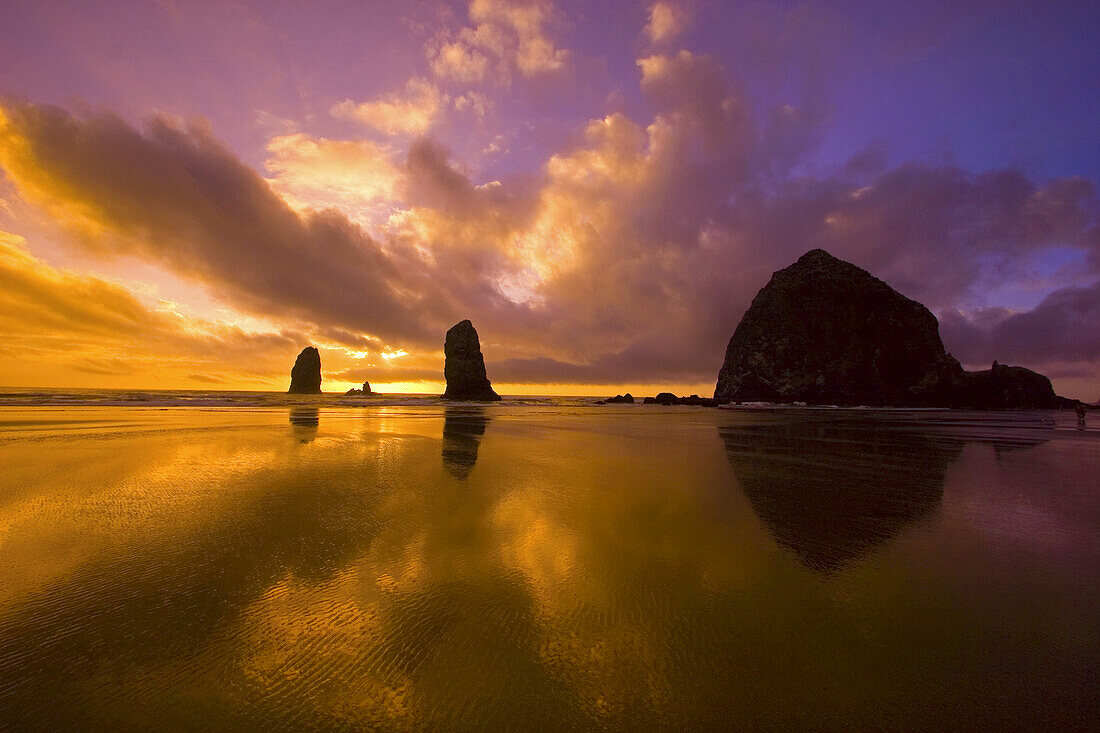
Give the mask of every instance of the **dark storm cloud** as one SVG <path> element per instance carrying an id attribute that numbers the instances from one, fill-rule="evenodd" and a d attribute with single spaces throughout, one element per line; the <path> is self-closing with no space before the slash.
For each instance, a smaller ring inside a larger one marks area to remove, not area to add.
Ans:
<path id="1" fill-rule="evenodd" d="M 1093 184 L 1080 179 L 1060 179 L 1040 188 L 1016 170 L 1008 169 L 974 175 L 953 166 L 932 166 L 910 163 L 884 172 L 865 188 L 843 190 L 822 222 L 820 245 L 871 270 L 906 294 L 934 308 L 955 303 L 985 278 L 1005 282 L 1022 273 L 1016 270 L 1028 254 L 1055 245 L 1089 248 L 1086 227 L 1093 216 L 1088 209 L 1096 204 Z"/>
<path id="2" fill-rule="evenodd" d="M 325 211 L 301 215 L 291 209 L 255 171 L 241 163 L 202 123 L 179 124 L 163 116 L 149 117 L 143 134 L 107 111 L 77 116 L 59 108 L 7 101 L 3 107 L 4 166 L 31 197 L 63 204 L 56 213 L 67 223 L 84 228 L 88 245 L 115 253 L 133 254 L 165 264 L 176 272 L 203 283 L 211 292 L 255 313 L 345 327 L 385 338 L 420 339 L 428 334 L 424 319 L 440 307 L 432 289 L 414 283 L 416 254 L 406 251 L 387 252 L 340 213 Z"/>
<path id="3" fill-rule="evenodd" d="M 461 212 L 475 204 L 476 196 L 474 186 L 468 177 L 453 167 L 450 160 L 449 152 L 437 142 L 426 138 L 419 138 L 410 145 L 406 163 L 410 204 L 448 211 Z"/>
<path id="4" fill-rule="evenodd" d="M 693 354 L 671 352 L 657 344 L 638 344 L 617 353 L 604 354 L 592 362 L 576 364 L 547 358 L 517 358 L 488 363 L 488 370 L 492 379 L 502 382 L 513 383 L 606 384 L 637 382 L 673 384 L 708 380 L 713 376 L 706 367 L 711 365 L 716 375 L 719 364 L 701 365 Z"/>
<path id="5" fill-rule="evenodd" d="M 983 309 L 971 314 L 964 314 L 956 309 L 948 309 L 941 313 L 941 332 L 947 347 L 964 363 L 984 363 L 996 360 L 1006 363 L 1036 365 L 1087 361 L 1100 363 L 1100 280 L 1087 287 L 1073 287 L 1056 290 L 1030 311 L 1014 313 L 1002 308 Z"/>
<path id="6" fill-rule="evenodd" d="M 42 359 L 51 366 L 94 375 L 138 375 L 144 370 L 155 370 L 159 387 L 165 378 L 177 381 L 185 376 L 179 370 L 199 366 L 227 378 L 190 374 L 187 379 L 218 380 L 218 384 L 281 375 L 309 335 L 290 329 L 272 333 L 251 333 L 234 326 L 211 322 L 180 313 L 149 308 L 123 286 L 91 275 L 56 269 L 31 255 L 20 238 L 0 231 L 0 333 L 5 334 L 0 349 L 6 369 L 0 377 L 7 380 L 25 379 L 28 360 Z M 42 379 L 62 379 L 62 373 L 39 369 L 48 373 Z"/>

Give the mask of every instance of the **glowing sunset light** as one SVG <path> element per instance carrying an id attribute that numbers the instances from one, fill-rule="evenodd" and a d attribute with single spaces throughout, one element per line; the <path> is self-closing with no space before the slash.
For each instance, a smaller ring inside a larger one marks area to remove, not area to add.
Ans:
<path id="1" fill-rule="evenodd" d="M 1083 3 L 973 9 L 942 3 L 623 3 L 477 0 L 467 3 L 336 5 L 306 18 L 297 3 L 242 4 L 233 11 L 205 3 L 7 4 L 0 12 L 0 275 L 5 285 L 3 386 L 279 388 L 302 346 L 321 347 L 327 391 L 371 382 L 392 391 L 434 391 L 442 385 L 442 338 L 449 325 L 468 317 L 479 326 L 490 378 L 509 394 L 710 393 L 728 336 L 769 274 L 816 246 L 866 268 L 938 314 L 946 347 L 966 365 L 984 368 L 994 357 L 1048 373 L 1059 393 L 1091 400 L 1100 394 L 1100 252 L 1096 112 L 1100 92 L 1084 69 L 1100 67 L 1100 52 L 1085 29 L 1100 30 L 1096 8 Z"/>
<path id="2" fill-rule="evenodd" d="M 374 731 L 1083 730 L 1100 717 L 1100 502 L 1100 1 L 1075 0 L 0 0 L 0 730 L 369 730 Z"/>

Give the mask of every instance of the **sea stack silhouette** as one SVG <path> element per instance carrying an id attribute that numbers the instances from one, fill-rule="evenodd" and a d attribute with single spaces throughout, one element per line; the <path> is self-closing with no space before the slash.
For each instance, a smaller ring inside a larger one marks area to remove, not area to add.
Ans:
<path id="1" fill-rule="evenodd" d="M 470 320 L 466 319 L 456 324 L 447 331 L 444 345 L 446 390 L 443 399 L 470 401 L 497 401 L 501 399 L 493 389 L 487 375 L 477 332 Z"/>
<path id="2" fill-rule="evenodd" d="M 944 350 L 936 317 L 924 305 L 905 297 L 867 271 L 815 248 L 792 265 L 775 273 L 766 286 L 759 291 L 730 339 L 713 396 L 720 401 L 804 402 L 810 404 L 961 407 L 982 409 L 1003 408 L 1055 408 L 1068 401 L 1056 396 L 1047 377 L 1024 368 L 994 364 L 987 372 L 965 372 L 958 361 Z"/>
<path id="3" fill-rule="evenodd" d="M 291 372 L 291 382 L 288 394 L 320 394 L 321 376 L 319 351 L 314 347 L 305 347 L 298 356 Z"/>

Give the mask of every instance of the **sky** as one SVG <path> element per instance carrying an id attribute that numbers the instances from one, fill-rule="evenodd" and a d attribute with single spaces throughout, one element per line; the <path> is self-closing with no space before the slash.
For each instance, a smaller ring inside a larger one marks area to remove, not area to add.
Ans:
<path id="1" fill-rule="evenodd" d="M 112 3 L 28 1 L 0 5 L 0 386 L 284 390 L 296 354 L 307 344 L 320 348 L 325 391 L 341 391 L 367 380 L 379 391 L 442 392 L 443 333 L 464 317 L 476 324 L 493 386 L 505 394 L 711 393 L 729 337 L 754 296 L 774 272 L 817 246 L 867 269 L 938 315 L 946 348 L 970 369 L 998 360 L 1044 372 L 1060 394 L 1092 401 L 1100 394 L 1100 72 L 1100 3 L 1019 0 L 774 2 L 504 0 L 372 2 L 118 0 Z"/>

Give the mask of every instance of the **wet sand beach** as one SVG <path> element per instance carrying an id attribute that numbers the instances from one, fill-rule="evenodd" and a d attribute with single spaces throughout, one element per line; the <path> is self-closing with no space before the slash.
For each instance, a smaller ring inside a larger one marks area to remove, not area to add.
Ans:
<path id="1" fill-rule="evenodd" d="M 1083 729 L 1096 719 L 1100 636 L 1100 432 L 1076 430 L 1073 413 L 817 410 L 737 410 L 528 401 L 485 406 L 301 400 L 278 404 L 120 406 L 103 400 L 66 405 L 27 398 L 0 406 L 0 728 L 180 729 L 611 730 L 782 728 L 846 729 Z"/>

